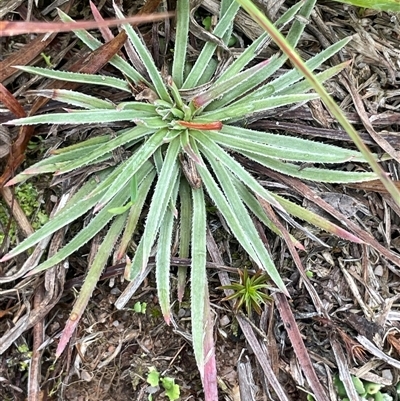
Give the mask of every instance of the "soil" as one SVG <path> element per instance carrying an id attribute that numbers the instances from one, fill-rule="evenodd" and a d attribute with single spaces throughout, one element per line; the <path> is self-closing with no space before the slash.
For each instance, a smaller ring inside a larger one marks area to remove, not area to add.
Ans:
<path id="1" fill-rule="evenodd" d="M 68 272 L 64 280 L 61 266 L 49 276 L 42 274 L 29 278 L 5 279 L 19 270 L 27 255 L 0 264 L 0 343 L 8 344 L 0 359 L 0 400 L 90 400 L 103 401 L 168 399 L 163 387 L 152 387 L 147 381 L 150 368 L 155 368 L 163 378 L 173 378 L 180 389 L 180 400 L 202 400 L 204 396 L 190 341 L 190 293 L 185 294 L 183 302 L 174 301 L 172 323 L 168 326 L 161 315 L 153 271 L 123 310 L 117 310 L 113 304 L 128 284 L 123 278 L 123 267 L 110 265 L 103 274 L 66 352 L 55 360 L 57 343 L 85 275 L 92 247 L 88 245 L 70 259 Z M 308 227 L 327 247 L 308 238 L 292 227 L 290 231 L 305 247 L 299 254 L 308 279 L 298 270 L 284 241 L 263 230 L 267 244 L 290 293 L 289 306 L 327 400 L 338 399 L 333 384 L 335 374 L 345 372 L 382 385 L 382 391 L 397 400 L 396 386 L 399 382 L 400 326 L 399 322 L 400 246 L 400 209 L 379 182 L 357 186 L 306 184 L 337 210 L 342 213 L 365 234 L 363 243 L 348 242 L 314 228 Z M 327 87 L 368 145 L 377 153 L 384 153 L 377 144 L 399 151 L 400 142 L 400 16 L 328 1 L 319 1 L 298 47 L 300 55 L 306 60 L 340 38 L 354 36 L 351 42 L 332 60 L 332 64 L 352 59 L 351 67 L 328 82 Z M 209 277 L 211 306 L 215 322 L 214 334 L 218 373 L 219 401 L 277 400 L 276 388 L 268 381 L 262 361 L 268 363 L 290 401 L 305 400 L 311 389 L 304 372 L 305 357 L 296 353 L 293 346 L 293 329 L 285 318 L 278 299 L 264 306 L 262 315 L 253 314 L 250 318 L 235 312 L 231 304 L 223 300 L 220 270 L 213 265 L 210 256 Z M 330 143 L 353 144 L 318 100 L 304 106 L 282 110 L 250 125 L 255 128 L 322 139 Z M 26 35 L 0 38 L 0 82 L 29 108 L 29 103 L 20 94 L 33 84 L 25 74 L 15 73 L 7 63 L 26 44 L 34 40 L 37 35 Z M 219 254 L 233 282 L 238 280 L 235 268 L 251 263 L 225 231 L 216 211 L 210 221 Z M 45 126 L 37 130 L 27 151 L 27 159 L 17 171 L 38 160 L 63 137 L 65 145 L 81 139 L 86 134 L 77 126 L 67 135 Z M 0 16 L 7 21 L 24 19 L 29 15 L 43 21 L 43 12 L 52 2 L 8 0 L 0 4 Z M 263 185 L 310 207 L 306 192 L 288 182 L 282 182 L 254 166 L 248 166 Z M 50 177 L 32 180 L 40 193 L 41 205 L 37 208 L 49 214 L 65 187 L 49 187 Z M 57 59 L 60 50 L 71 44 L 69 56 L 80 51 L 71 33 L 62 33 L 41 51 L 62 65 L 64 54 Z M 16 140 L 17 130 L 0 131 L 0 168 L 6 169 L 10 143 Z M 279 7 L 291 5 L 290 1 L 266 1 L 259 1 L 273 20 L 279 16 Z M 400 189 L 400 159 L 381 162 Z M 76 1 L 70 14 L 76 18 L 91 18 L 86 1 Z M 248 44 L 257 34 L 256 30 L 244 33 L 241 26 L 235 24 L 235 32 Z M 238 328 L 238 320 L 252 331 L 262 352 L 262 359 L 247 333 Z M 110 18 L 111 0 L 95 2 Z M 17 217 L 19 229 L 16 241 L 25 238 L 24 219 Z M 15 117 L 3 105 L 0 114 L 0 123 Z M 26 65 L 44 65 L 43 58 L 37 53 Z M 13 245 L 13 238 L 7 237 L 0 251 L 6 253 Z M 125 9 L 135 12 L 142 4 L 124 2 Z M 174 300 L 176 295 L 176 266 L 171 273 Z M 46 106 L 50 112 L 55 106 L 51 103 Z M 0 230 L 8 231 L 3 221 Z M 54 16 L 52 11 L 45 15 L 50 19 Z M 1 189 L 4 200 L 7 193 Z"/>

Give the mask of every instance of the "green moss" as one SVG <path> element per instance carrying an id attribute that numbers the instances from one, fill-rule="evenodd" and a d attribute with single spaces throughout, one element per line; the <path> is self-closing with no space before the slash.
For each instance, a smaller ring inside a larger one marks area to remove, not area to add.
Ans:
<path id="1" fill-rule="evenodd" d="M 32 226 L 36 231 L 48 221 L 48 217 L 39 201 L 39 194 L 33 183 L 24 183 L 15 188 L 15 197 L 26 216 L 30 221 Z M 9 211 L 7 206 L 2 199 L 0 202 L 0 219 L 1 225 L 5 228 L 7 227 L 9 219 Z M 13 219 L 8 234 L 11 244 L 15 244 L 16 240 L 16 235 L 18 230 L 17 225 Z M 0 242 L 4 241 L 4 234 L 0 234 Z"/>

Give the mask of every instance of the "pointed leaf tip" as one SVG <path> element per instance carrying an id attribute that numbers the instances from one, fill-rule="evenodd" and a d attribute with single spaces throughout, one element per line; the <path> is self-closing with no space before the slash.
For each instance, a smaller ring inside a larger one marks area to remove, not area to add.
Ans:
<path id="1" fill-rule="evenodd" d="M 10 253 L 9 253 L 5 255 L 0 259 L 0 263 L 3 262 L 5 262 L 13 258 L 13 255 Z"/>

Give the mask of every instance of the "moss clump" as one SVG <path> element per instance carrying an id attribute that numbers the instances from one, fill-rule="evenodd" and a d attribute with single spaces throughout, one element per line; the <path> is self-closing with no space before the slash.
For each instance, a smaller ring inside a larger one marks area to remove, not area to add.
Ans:
<path id="1" fill-rule="evenodd" d="M 42 226 L 48 221 L 48 215 L 45 213 L 44 209 L 39 200 L 39 193 L 32 183 L 25 183 L 15 188 L 15 199 L 19 204 L 35 230 L 39 229 Z M 0 201 L 0 222 L 3 227 L 6 228 L 9 220 L 9 211 L 4 201 Z M 16 242 L 17 224 L 12 220 L 8 235 L 10 242 L 13 246 Z M 0 243 L 4 241 L 5 236 L 3 233 L 0 233 Z"/>

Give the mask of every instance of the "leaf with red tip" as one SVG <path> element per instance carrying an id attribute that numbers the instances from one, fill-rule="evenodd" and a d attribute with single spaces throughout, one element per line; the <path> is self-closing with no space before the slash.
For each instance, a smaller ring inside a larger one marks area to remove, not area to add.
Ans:
<path id="1" fill-rule="evenodd" d="M 56 352 L 56 357 L 58 358 L 64 350 L 68 343 L 88 303 L 93 291 L 96 286 L 98 281 L 110 255 L 110 251 L 114 246 L 124 226 L 127 214 L 127 212 L 116 217 L 111 226 L 98 250 L 85 279 L 78 297 L 60 339 Z"/>

